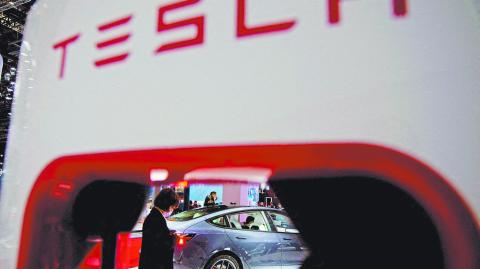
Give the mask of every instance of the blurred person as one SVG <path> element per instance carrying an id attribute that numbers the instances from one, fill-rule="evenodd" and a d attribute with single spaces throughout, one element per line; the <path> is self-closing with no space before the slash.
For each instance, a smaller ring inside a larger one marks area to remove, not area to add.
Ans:
<path id="1" fill-rule="evenodd" d="M 198 208 L 199 206 L 197 201 L 194 201 L 193 206 L 193 208 Z"/>
<path id="2" fill-rule="evenodd" d="M 184 210 L 182 210 L 183 206 L 183 203 L 179 203 L 179 205 L 175 208 L 171 214 L 172 216 L 176 214 L 180 213 Z"/>
<path id="3" fill-rule="evenodd" d="M 160 191 L 154 201 L 154 206 L 144 222 L 142 232 L 142 243 L 140 256 L 139 269 L 173 269 L 174 238 L 167 226 L 166 220 L 178 206 L 179 202 L 179 198 L 173 189 L 167 188 Z"/>
<path id="4" fill-rule="evenodd" d="M 143 223 L 153 207 L 153 201 L 150 199 L 149 199 L 146 204 L 146 205 L 139 218 L 138 223 Z"/>
<path id="5" fill-rule="evenodd" d="M 188 208 L 189 210 L 194 208 L 193 202 L 191 199 L 189 202 L 189 207 Z"/>
<path id="6" fill-rule="evenodd" d="M 206 196 L 204 203 L 205 208 L 206 207 L 209 206 L 214 206 L 216 203 L 217 197 L 217 193 L 214 191 L 213 191 L 209 194 L 211 195 Z"/>
<path id="7" fill-rule="evenodd" d="M 147 203 L 146 209 L 147 207 L 148 211 L 149 213 L 150 211 L 153 207 L 153 200 L 151 199 L 149 199 Z"/>
<path id="8" fill-rule="evenodd" d="M 256 219 L 252 216 L 248 216 L 245 221 L 243 225 L 242 226 L 243 229 L 250 229 L 251 224 L 253 224 L 255 220 Z"/>

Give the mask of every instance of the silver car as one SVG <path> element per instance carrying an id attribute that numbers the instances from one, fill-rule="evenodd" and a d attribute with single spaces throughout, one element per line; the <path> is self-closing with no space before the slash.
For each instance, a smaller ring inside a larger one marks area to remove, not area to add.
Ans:
<path id="1" fill-rule="evenodd" d="M 176 269 L 201 269 L 205 268 L 228 269 L 281 268 L 299 268 L 309 252 L 305 244 L 301 239 L 298 231 L 284 211 L 262 207 L 237 207 L 216 206 L 201 208 L 187 211 L 174 215 L 168 221 L 169 228 L 177 235 L 176 240 L 174 258 L 174 265 Z"/>

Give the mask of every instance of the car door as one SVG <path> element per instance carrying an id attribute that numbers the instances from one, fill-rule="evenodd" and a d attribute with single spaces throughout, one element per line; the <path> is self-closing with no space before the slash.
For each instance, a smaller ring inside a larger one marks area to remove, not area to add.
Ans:
<path id="1" fill-rule="evenodd" d="M 280 244 L 282 264 L 283 269 L 297 268 L 301 268 L 303 261 L 309 256 L 309 251 L 306 245 L 302 239 L 301 239 L 299 231 L 296 229 L 291 220 L 286 214 L 281 211 L 273 210 L 267 210 L 266 214 L 270 220 L 277 234 Z"/>
<path id="2" fill-rule="evenodd" d="M 233 243 L 235 253 L 243 258 L 250 268 L 281 268 L 281 256 L 280 243 L 275 232 L 272 231 L 264 213 L 260 210 L 253 211 L 246 211 L 238 212 L 227 215 L 230 227 L 226 229 L 226 233 Z M 253 222 L 246 224 L 247 218 L 254 218 Z"/>

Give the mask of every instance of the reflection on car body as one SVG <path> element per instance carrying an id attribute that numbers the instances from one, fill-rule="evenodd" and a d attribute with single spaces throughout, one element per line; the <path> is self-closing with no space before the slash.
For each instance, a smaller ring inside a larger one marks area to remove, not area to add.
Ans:
<path id="1" fill-rule="evenodd" d="M 271 208 L 257 207 L 238 207 L 216 206 L 191 210 L 180 213 L 169 218 L 168 225 L 177 235 L 174 258 L 175 269 L 194 268 L 233 268 L 299 268 L 309 252 L 289 218 L 283 211 Z"/>

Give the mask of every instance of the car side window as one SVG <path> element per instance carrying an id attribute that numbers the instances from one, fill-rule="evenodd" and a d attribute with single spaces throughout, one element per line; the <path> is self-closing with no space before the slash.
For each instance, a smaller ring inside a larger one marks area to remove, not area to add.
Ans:
<path id="1" fill-rule="evenodd" d="M 291 220 L 287 215 L 277 212 L 267 211 L 267 213 L 270 217 L 272 221 L 277 232 L 288 233 L 299 233 L 298 229 L 296 229 L 296 228 Z"/>
<path id="2" fill-rule="evenodd" d="M 223 216 L 219 217 L 218 217 L 211 220 L 209 222 L 217 226 L 226 227 L 228 227 L 228 224 L 226 218 Z"/>
<path id="3" fill-rule="evenodd" d="M 262 231 L 270 231 L 270 228 L 265 219 L 261 211 L 245 211 L 247 212 L 242 212 L 228 215 L 228 220 L 230 224 L 230 228 L 241 230 Z"/>

